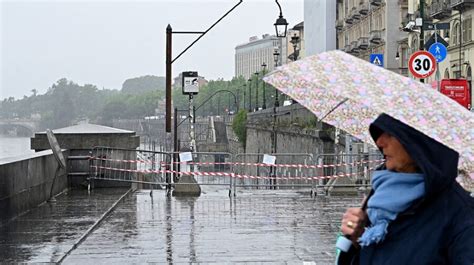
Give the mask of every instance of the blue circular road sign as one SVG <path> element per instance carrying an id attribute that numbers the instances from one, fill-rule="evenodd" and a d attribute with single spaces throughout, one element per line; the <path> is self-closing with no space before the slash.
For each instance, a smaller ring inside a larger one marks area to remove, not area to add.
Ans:
<path id="1" fill-rule="evenodd" d="M 435 58 L 437 63 L 439 63 L 443 61 L 446 58 L 447 54 L 447 48 L 443 44 L 439 42 L 435 42 L 430 46 L 429 51 Z"/>

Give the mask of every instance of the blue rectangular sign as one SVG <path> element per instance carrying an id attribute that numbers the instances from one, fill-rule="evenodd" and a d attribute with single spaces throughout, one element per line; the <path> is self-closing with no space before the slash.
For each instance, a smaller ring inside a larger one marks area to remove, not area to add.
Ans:
<path id="1" fill-rule="evenodd" d="M 381 67 L 384 67 L 384 55 L 382 54 L 370 54 L 370 62 L 373 64 L 377 65 Z"/>

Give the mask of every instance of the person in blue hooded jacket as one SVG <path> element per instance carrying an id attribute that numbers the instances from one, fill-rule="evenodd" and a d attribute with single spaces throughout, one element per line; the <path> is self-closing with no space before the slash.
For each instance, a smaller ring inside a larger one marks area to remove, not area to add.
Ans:
<path id="1" fill-rule="evenodd" d="M 372 190 L 362 208 L 348 208 L 342 219 L 341 232 L 353 242 L 348 252 L 341 253 L 336 261 L 339 264 L 463 264 L 474 265 L 474 199 L 455 180 L 457 176 L 458 153 L 433 139 L 405 124 L 383 113 L 369 126 L 370 133 L 385 158 L 385 169 L 374 171 L 372 178 Z"/>

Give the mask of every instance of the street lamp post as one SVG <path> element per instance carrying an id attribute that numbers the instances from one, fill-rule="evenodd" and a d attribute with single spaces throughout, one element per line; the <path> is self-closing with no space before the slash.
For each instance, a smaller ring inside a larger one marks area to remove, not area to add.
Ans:
<path id="1" fill-rule="evenodd" d="M 275 70 L 278 66 L 279 56 L 280 55 L 279 51 L 277 47 L 274 48 L 274 53 L 273 53 L 275 65 L 274 66 Z M 278 98 L 279 94 L 277 89 L 275 87 L 275 94 L 274 103 L 274 107 L 278 107 L 279 105 L 279 100 Z"/>
<path id="2" fill-rule="evenodd" d="M 263 84 L 263 98 L 262 109 L 266 109 L 266 94 L 265 87 L 266 89 L 265 83 L 264 81 Z M 262 71 L 262 78 L 265 75 L 266 69 L 267 66 L 265 62 L 261 65 L 263 69 L 262 68 L 263 73 Z"/>
<path id="3" fill-rule="evenodd" d="M 183 54 L 205 35 L 209 31 L 225 17 L 231 12 L 239 5 L 244 1 L 240 0 L 239 2 L 228 11 L 220 18 L 205 31 L 201 32 L 187 31 L 173 31 L 171 25 L 168 24 L 166 31 L 166 86 L 166 96 L 165 125 L 165 129 L 166 133 L 171 133 L 171 108 L 172 92 L 171 87 L 172 69 L 171 65 Z M 196 34 L 200 35 L 192 43 L 179 54 L 176 58 L 172 59 L 172 34 Z"/>
<path id="4" fill-rule="evenodd" d="M 298 45 L 300 41 L 300 37 L 295 33 L 291 38 L 291 42 L 293 46 L 293 61 L 296 61 L 298 59 L 299 53 Z"/>
<path id="5" fill-rule="evenodd" d="M 252 110 L 252 100 L 251 102 L 252 96 L 252 92 L 251 88 L 252 80 L 250 77 L 247 81 L 249 82 L 249 106 L 248 111 L 251 112 Z"/>
<path id="6" fill-rule="evenodd" d="M 255 92 L 256 96 L 255 111 L 258 111 L 259 109 L 258 100 L 259 102 L 258 95 L 258 80 L 259 72 L 256 72 L 254 73 L 256 77 L 256 89 L 255 87 L 256 94 Z"/>
<path id="7" fill-rule="evenodd" d="M 243 87 L 243 109 L 245 109 L 246 103 L 246 84 L 244 84 L 240 87 Z"/>
<path id="8" fill-rule="evenodd" d="M 274 24 L 276 32 L 276 36 L 282 38 L 286 37 L 287 28 L 288 24 L 286 20 L 283 16 L 282 14 L 282 10 L 280 5 L 278 2 L 278 0 L 275 0 L 275 1 L 279 8 L 279 16 Z"/>

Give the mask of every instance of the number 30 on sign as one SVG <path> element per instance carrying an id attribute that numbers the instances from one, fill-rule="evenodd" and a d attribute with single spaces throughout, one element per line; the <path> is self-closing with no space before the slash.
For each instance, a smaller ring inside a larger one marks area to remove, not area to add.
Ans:
<path id="1" fill-rule="evenodd" d="M 420 79 L 428 77 L 434 73 L 436 69 L 436 60 L 434 56 L 430 53 L 426 51 L 418 51 L 414 53 L 410 56 L 409 63 L 409 69 L 413 76 Z"/>

